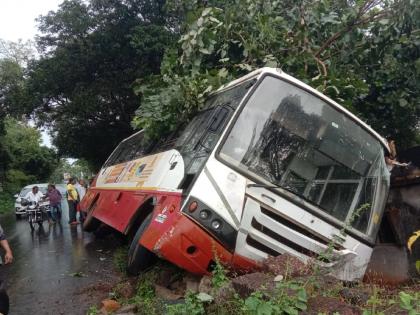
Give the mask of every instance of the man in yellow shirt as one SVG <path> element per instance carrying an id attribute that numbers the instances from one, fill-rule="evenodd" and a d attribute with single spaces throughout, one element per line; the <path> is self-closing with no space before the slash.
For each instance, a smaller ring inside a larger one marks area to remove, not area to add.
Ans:
<path id="1" fill-rule="evenodd" d="M 68 179 L 67 190 L 67 199 L 69 210 L 69 224 L 75 225 L 79 223 L 77 221 L 76 218 L 76 207 L 78 199 L 78 196 L 77 191 L 74 185 L 75 182 L 73 178 Z"/>

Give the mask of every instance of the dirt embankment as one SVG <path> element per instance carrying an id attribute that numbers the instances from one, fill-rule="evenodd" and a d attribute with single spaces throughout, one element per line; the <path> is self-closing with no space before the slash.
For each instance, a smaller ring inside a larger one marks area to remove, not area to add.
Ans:
<path id="1" fill-rule="evenodd" d="M 275 258 L 271 257 L 264 262 L 261 270 L 241 275 L 230 273 L 218 264 L 212 275 L 201 277 L 189 274 L 166 262 L 160 262 L 152 269 L 137 278 L 122 278 L 120 282 L 109 291 L 108 297 L 99 304 L 91 306 L 88 314 L 118 314 L 122 315 L 145 314 L 236 314 L 317 314 L 411 314 L 420 314 L 420 283 L 417 279 L 396 287 L 387 287 L 383 285 L 364 283 L 345 283 L 312 268 L 291 256 L 285 255 Z"/>

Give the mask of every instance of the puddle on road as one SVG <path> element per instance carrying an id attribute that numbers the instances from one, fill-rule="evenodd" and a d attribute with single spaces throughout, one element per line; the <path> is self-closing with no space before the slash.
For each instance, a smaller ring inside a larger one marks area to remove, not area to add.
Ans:
<path id="1" fill-rule="evenodd" d="M 29 225 L 24 219 L 16 220 L 14 215 L 8 215 L 1 218 L 0 221 L 11 244 L 15 259 L 13 265 L 1 266 L 0 271 L 0 278 L 6 281 L 7 289 L 11 302 L 11 314 L 84 314 L 89 305 L 96 302 L 87 294 L 79 294 L 84 287 L 91 286 L 100 281 L 111 283 L 119 278 L 114 271 L 112 260 L 112 253 L 119 244 L 113 237 L 104 240 L 96 239 L 92 234 L 84 232 L 80 226 L 69 226 L 65 217 L 62 218 L 62 223 L 49 226 L 48 222 L 44 222 L 43 227 L 31 232 Z"/>

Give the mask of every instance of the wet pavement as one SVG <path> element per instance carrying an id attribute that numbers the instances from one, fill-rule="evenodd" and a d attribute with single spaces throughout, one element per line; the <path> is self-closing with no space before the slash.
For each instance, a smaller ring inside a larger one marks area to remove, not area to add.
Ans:
<path id="1" fill-rule="evenodd" d="M 118 242 L 111 238 L 103 239 L 97 239 L 90 233 L 83 232 L 80 225 L 70 227 L 67 223 L 67 207 L 62 209 L 64 214 L 60 223 L 50 226 L 46 220 L 43 224 L 43 228 L 37 228 L 32 232 L 25 217 L 17 221 L 14 214 L 2 216 L 0 222 L 12 247 L 14 258 L 13 264 L 0 266 L 0 278 L 6 282 L 6 286 L 10 299 L 10 314 L 86 314 L 86 310 L 92 305 L 96 303 L 118 279 L 112 260 L 114 249 L 118 246 Z"/>

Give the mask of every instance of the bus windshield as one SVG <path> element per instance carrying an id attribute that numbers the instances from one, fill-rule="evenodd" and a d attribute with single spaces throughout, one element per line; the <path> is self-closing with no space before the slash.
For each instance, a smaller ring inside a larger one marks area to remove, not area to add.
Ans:
<path id="1" fill-rule="evenodd" d="M 379 141 L 347 115 L 314 95 L 296 86 L 271 76 L 265 76 L 243 109 L 227 137 L 220 151 L 220 157 L 243 173 L 248 174 L 257 182 L 273 184 L 298 196 L 313 205 L 315 210 L 342 222 L 347 222 L 361 233 L 374 236 L 378 227 L 379 214 L 384 206 L 388 184 L 384 159 L 384 151 Z"/>

